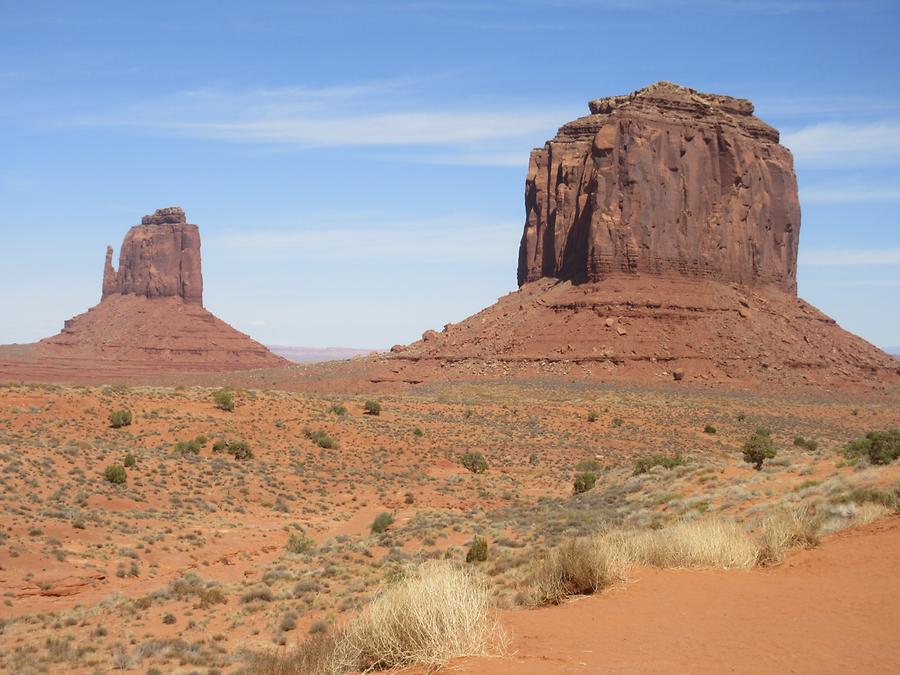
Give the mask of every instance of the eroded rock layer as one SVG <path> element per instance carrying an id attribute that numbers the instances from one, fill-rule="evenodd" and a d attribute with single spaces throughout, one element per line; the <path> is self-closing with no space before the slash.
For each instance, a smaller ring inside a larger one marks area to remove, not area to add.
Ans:
<path id="1" fill-rule="evenodd" d="M 796 292 L 796 267 L 800 214 L 791 152 L 779 144 L 779 132 L 754 116 L 751 101 L 704 93 L 662 81 L 628 95 L 590 101 L 591 114 L 564 125 L 553 139 L 531 153 L 525 193 L 527 219 L 519 250 L 518 285 L 546 277 L 579 282 L 596 282 L 613 272 L 677 273 L 696 278 L 774 284 L 791 293 Z"/>
<path id="2" fill-rule="evenodd" d="M 113 248 L 107 247 L 103 281 L 102 298 L 115 294 L 144 296 L 148 298 L 167 297 L 180 297 L 186 302 L 202 304 L 202 282 L 199 229 L 196 225 L 187 223 L 184 212 L 179 206 L 155 210 L 154 214 L 143 217 L 142 223 L 131 228 L 126 235 L 120 250 L 118 271 L 112 267 Z"/>

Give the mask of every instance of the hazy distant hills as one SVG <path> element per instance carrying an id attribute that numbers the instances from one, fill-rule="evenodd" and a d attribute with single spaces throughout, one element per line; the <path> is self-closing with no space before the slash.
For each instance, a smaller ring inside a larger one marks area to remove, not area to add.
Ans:
<path id="1" fill-rule="evenodd" d="M 309 362 L 343 360 L 366 355 L 379 351 L 374 349 L 336 347 L 307 347 L 289 346 L 267 345 L 270 350 L 276 354 L 293 362 Z"/>

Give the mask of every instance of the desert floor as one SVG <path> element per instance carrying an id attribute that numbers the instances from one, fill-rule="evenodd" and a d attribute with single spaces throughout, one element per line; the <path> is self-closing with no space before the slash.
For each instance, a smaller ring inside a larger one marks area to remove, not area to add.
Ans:
<path id="1" fill-rule="evenodd" d="M 0 670 L 8 672 L 236 672 L 254 652 L 282 649 L 347 622 L 405 567 L 429 558 L 463 561 L 475 534 L 488 539 L 489 559 L 476 567 L 486 575 L 511 640 L 504 657 L 453 663 L 467 672 L 688 671 L 881 671 L 893 669 L 900 659 L 897 625 L 900 525 L 889 509 L 869 497 L 900 482 L 898 462 L 882 467 L 841 454 L 846 443 L 870 431 L 900 426 L 900 398 L 680 390 L 534 382 L 518 384 L 438 384 L 378 397 L 380 415 L 365 414 L 366 397 L 236 389 L 234 411 L 221 410 L 213 401 L 214 389 L 199 387 L 93 387 L 11 384 L 0 387 Z M 536 557 L 569 539 L 614 527 L 655 530 L 677 521 L 722 517 L 752 525 L 774 509 L 811 506 L 823 523 L 821 547 L 792 553 L 778 566 L 739 571 L 638 569 L 626 582 L 593 597 L 563 602 L 561 606 L 529 609 L 528 574 Z M 740 447 L 759 426 L 770 428 L 779 453 L 759 472 L 742 461 Z M 678 453 L 685 462 L 635 474 L 638 458 Z M 581 462 L 599 476 L 593 489 L 574 496 L 573 479 Z M 485 473 L 471 473 L 459 463 L 464 452 L 481 452 L 490 466 Z M 124 485 L 105 480 L 104 469 L 133 458 Z M 134 412 L 131 426 L 110 428 L 109 413 L 122 408 Z M 374 533 L 370 526 L 381 512 L 395 519 L 385 532 Z M 253 456 L 239 459 L 228 450 L 245 441 Z M 798 435 L 818 442 L 815 450 L 793 444 Z"/>

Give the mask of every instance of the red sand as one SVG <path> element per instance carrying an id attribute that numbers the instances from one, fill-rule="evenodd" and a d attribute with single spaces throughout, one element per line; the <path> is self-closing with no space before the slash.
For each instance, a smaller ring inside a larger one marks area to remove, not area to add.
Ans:
<path id="1" fill-rule="evenodd" d="M 487 673 L 651 672 L 656 673 L 766 673 L 770 672 L 861 673 L 900 672 L 900 585 L 896 576 L 900 557 L 900 518 L 895 517 L 832 537 L 817 549 L 798 552 L 776 569 L 744 571 L 709 571 L 639 570 L 630 584 L 597 596 L 575 600 L 562 606 L 503 613 L 502 621 L 512 635 L 507 657 L 496 659 L 471 659 L 453 664 L 454 672 Z"/>

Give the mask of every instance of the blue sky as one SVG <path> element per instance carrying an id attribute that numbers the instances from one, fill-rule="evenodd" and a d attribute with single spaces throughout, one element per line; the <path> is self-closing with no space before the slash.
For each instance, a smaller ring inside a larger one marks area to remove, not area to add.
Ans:
<path id="1" fill-rule="evenodd" d="M 802 208 L 799 294 L 880 347 L 900 344 L 900 6 L 897 2 L 845 1 L 574 0 L 370 2 L 0 2 L 0 285 L 0 342 L 27 342 L 59 331 L 63 320 L 98 302 L 105 245 L 118 246 L 127 228 L 157 207 L 180 204 L 202 231 L 206 307 L 267 344 L 387 347 L 471 314 L 515 288 L 516 254 L 524 216 L 523 185 L 529 150 L 551 137 L 562 123 L 586 113 L 590 98 L 626 93 L 663 78 L 705 91 L 752 98 L 759 116 L 783 130 L 783 142 L 795 152 Z"/>

